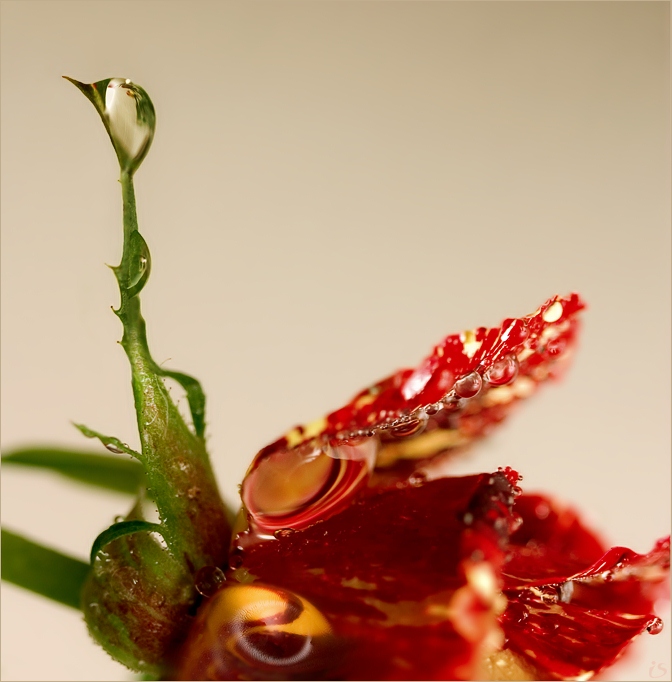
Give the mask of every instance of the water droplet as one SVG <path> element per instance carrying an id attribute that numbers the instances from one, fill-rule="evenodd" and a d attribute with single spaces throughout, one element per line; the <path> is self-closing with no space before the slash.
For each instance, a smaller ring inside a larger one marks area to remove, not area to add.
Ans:
<path id="1" fill-rule="evenodd" d="M 606 570 L 608 571 L 605 571 L 600 574 L 602 578 L 605 582 L 612 582 L 614 578 L 613 573 L 611 570 Z"/>
<path id="2" fill-rule="evenodd" d="M 521 487 L 517 486 L 513 486 L 512 491 L 515 497 L 522 495 L 523 491 Z"/>
<path id="3" fill-rule="evenodd" d="M 455 383 L 454 390 L 457 395 L 462 398 L 471 398 L 477 395 L 480 391 L 482 387 L 482 377 L 477 371 L 473 371 L 460 379 Z"/>
<path id="4" fill-rule="evenodd" d="M 282 538 L 287 538 L 291 536 L 295 531 L 291 528 L 282 528 L 284 529 L 279 529 L 274 532 L 274 536 L 279 539 Z"/>
<path id="5" fill-rule="evenodd" d="M 430 404 L 425 407 L 425 413 L 430 416 L 436 414 L 442 409 L 443 409 L 443 404 L 439 402 L 439 403 Z"/>
<path id="6" fill-rule="evenodd" d="M 657 617 L 653 617 L 647 624 L 646 628 L 649 633 L 653 635 L 656 635 L 663 631 L 664 624 L 661 618 Z"/>
<path id="7" fill-rule="evenodd" d="M 244 561 L 244 551 L 242 547 L 237 547 L 231 551 L 229 561 L 229 566 L 234 569 L 240 568 Z"/>
<path id="8" fill-rule="evenodd" d="M 116 515 L 114 518 L 114 522 L 117 523 L 123 522 L 125 519 L 126 518 L 122 515 Z"/>
<path id="9" fill-rule="evenodd" d="M 152 104 L 146 92 L 128 79 L 114 78 L 109 81 L 105 94 L 105 113 L 110 133 L 119 157 L 120 162 L 125 169 L 135 169 L 144 157 L 153 138 L 155 122 L 155 112 Z"/>
<path id="10" fill-rule="evenodd" d="M 511 518 L 509 532 L 514 533 L 522 526 L 523 522 L 523 517 L 518 514 L 514 514 Z"/>
<path id="11" fill-rule="evenodd" d="M 149 249 L 144 239 L 139 232 L 135 231 L 130 235 L 129 258 L 129 266 L 128 283 L 126 287 L 126 293 L 128 297 L 136 296 L 144 287 L 149 277 L 151 269 L 151 257 Z"/>
<path id="12" fill-rule="evenodd" d="M 379 446 L 378 437 L 352 438 L 327 443 L 315 440 L 292 449 L 280 445 L 273 449 L 264 449 L 257 457 L 243 483 L 242 494 L 243 502 L 260 530 L 271 532 L 289 527 L 299 529 L 340 511 L 351 502 L 355 494 L 365 485 L 374 467 Z"/>
<path id="13" fill-rule="evenodd" d="M 550 604 L 555 604 L 558 600 L 558 588 L 555 586 L 543 586 L 539 588 L 539 595 L 542 602 Z"/>
<path id="14" fill-rule="evenodd" d="M 427 473 L 420 471 L 415 472 L 409 477 L 408 482 L 412 487 L 419 487 L 423 485 L 427 480 Z"/>
<path id="15" fill-rule="evenodd" d="M 499 386 L 507 384 L 514 380 L 518 371 L 518 361 L 515 355 L 507 355 L 498 360 L 485 371 L 484 378 L 493 386 Z"/>
<path id="16" fill-rule="evenodd" d="M 425 428 L 427 421 L 426 416 L 419 416 L 421 417 L 407 419 L 389 429 L 389 435 L 395 438 L 406 438 L 412 436 L 419 435 Z"/>
<path id="17" fill-rule="evenodd" d="M 194 584 L 197 591 L 202 595 L 206 597 L 212 596 L 226 579 L 223 571 L 218 566 L 205 566 L 198 570 L 194 577 Z"/>
<path id="18" fill-rule="evenodd" d="M 546 352 L 552 356 L 561 354 L 564 350 L 567 344 L 567 339 L 562 337 L 558 337 L 553 339 L 550 339 L 546 345 Z"/>
<path id="19" fill-rule="evenodd" d="M 107 443 L 106 445 L 105 443 L 105 448 L 110 452 L 114 454 L 123 454 L 124 450 L 120 448 L 116 445 L 112 443 Z"/>

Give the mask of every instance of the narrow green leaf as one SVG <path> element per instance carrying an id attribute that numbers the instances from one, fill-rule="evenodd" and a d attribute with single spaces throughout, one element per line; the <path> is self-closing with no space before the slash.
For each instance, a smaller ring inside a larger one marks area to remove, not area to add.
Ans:
<path id="1" fill-rule="evenodd" d="M 125 453 L 130 455 L 141 461 L 143 456 L 139 453 L 133 450 L 126 444 L 115 437 L 106 436 L 87 427 L 85 425 L 74 423 L 74 425 L 82 434 L 88 438 L 96 438 L 109 450 L 117 454 Z"/>
<path id="2" fill-rule="evenodd" d="M 1 536 L 2 560 L 2 580 L 6 581 L 76 609 L 80 609 L 80 595 L 82 587 L 90 568 L 88 564 L 80 560 L 43 546 L 5 529 L 2 529 Z"/>
<path id="3" fill-rule="evenodd" d="M 139 532 L 157 532 L 163 536 L 164 532 L 164 528 L 160 524 L 152 523 L 142 520 L 131 520 L 115 523 L 98 535 L 92 546 L 90 559 L 92 565 L 98 553 L 109 543 L 123 536 Z"/>
<path id="4" fill-rule="evenodd" d="M 63 449 L 34 447 L 19 449 L 3 455 L 1 460 L 3 465 L 16 465 L 50 470 L 82 483 L 127 494 L 136 494 L 144 483 L 144 473 L 141 465 L 134 461 L 119 457 L 102 455 L 85 451 L 71 451 Z"/>

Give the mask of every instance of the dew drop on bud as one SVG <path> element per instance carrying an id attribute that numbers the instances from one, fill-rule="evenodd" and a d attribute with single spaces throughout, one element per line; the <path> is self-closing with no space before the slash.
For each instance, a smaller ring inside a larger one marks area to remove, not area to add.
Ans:
<path id="1" fill-rule="evenodd" d="M 196 589 L 202 596 L 207 597 L 212 596 L 226 579 L 223 571 L 218 566 L 204 566 L 195 573 L 194 580 L 194 585 Z"/>
<path id="2" fill-rule="evenodd" d="M 114 518 L 114 522 L 116 523 L 120 523 L 124 521 L 125 519 L 126 518 L 122 515 L 116 515 Z"/>
<path id="3" fill-rule="evenodd" d="M 120 161 L 124 167 L 134 170 L 144 156 L 153 138 L 155 122 L 155 112 L 151 101 L 143 89 L 133 83 L 128 79 L 114 78 L 109 81 L 105 94 L 105 112 L 111 137 L 119 153 Z"/>
<path id="4" fill-rule="evenodd" d="M 481 389 L 482 385 L 482 380 L 481 376 L 478 372 L 474 371 L 464 376 L 455 383 L 454 390 L 457 395 L 462 398 L 471 398 L 477 395 Z"/>
<path id="5" fill-rule="evenodd" d="M 653 635 L 656 635 L 662 632 L 664 625 L 662 619 L 658 617 L 653 617 L 647 624 L 646 628 L 649 633 Z"/>
<path id="6" fill-rule="evenodd" d="M 484 378 L 493 386 L 499 386 L 507 384 L 514 380 L 518 372 L 518 361 L 515 355 L 507 355 L 498 360 L 485 371 Z"/>

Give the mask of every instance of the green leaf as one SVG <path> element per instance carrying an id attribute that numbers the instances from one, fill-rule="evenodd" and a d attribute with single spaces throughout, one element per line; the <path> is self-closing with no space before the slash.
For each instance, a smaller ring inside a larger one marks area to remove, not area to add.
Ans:
<path id="1" fill-rule="evenodd" d="M 43 546 L 5 529 L 2 529 L 1 537 L 2 553 L 2 580 L 6 581 L 76 609 L 80 609 L 80 595 L 83 584 L 90 570 L 89 565 L 80 560 Z"/>
<path id="2" fill-rule="evenodd" d="M 2 456 L 2 465 L 16 465 L 50 470 L 82 483 L 99 487 L 105 489 L 128 494 L 136 494 L 144 483 L 144 473 L 141 465 L 134 461 L 118 457 L 102 455 L 85 451 L 72 451 L 56 448 L 44 448 L 36 447 L 16 450 Z"/>
<path id="3" fill-rule="evenodd" d="M 138 532 L 157 532 L 163 536 L 164 532 L 164 528 L 160 524 L 152 523 L 142 520 L 130 520 L 118 522 L 112 525 L 98 535 L 92 546 L 90 559 L 92 565 L 98 553 L 109 543 L 121 537 Z"/>
<path id="4" fill-rule="evenodd" d="M 115 437 L 106 436 L 89 428 L 84 425 L 75 423 L 74 425 L 82 434 L 88 438 L 96 438 L 109 450 L 118 454 L 124 453 L 128 454 L 141 461 L 143 456 Z"/>

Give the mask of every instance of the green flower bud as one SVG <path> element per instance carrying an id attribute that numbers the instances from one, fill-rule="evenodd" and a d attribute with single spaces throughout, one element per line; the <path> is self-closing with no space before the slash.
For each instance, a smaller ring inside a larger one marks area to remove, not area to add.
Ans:
<path id="1" fill-rule="evenodd" d="M 154 107 L 145 90 L 128 79 L 116 78 L 106 79 L 90 84 L 85 84 L 68 77 L 64 77 L 78 87 L 93 104 L 101 117 L 117 154 L 121 170 L 131 175 L 135 172 L 148 152 L 154 135 L 156 119 Z"/>

